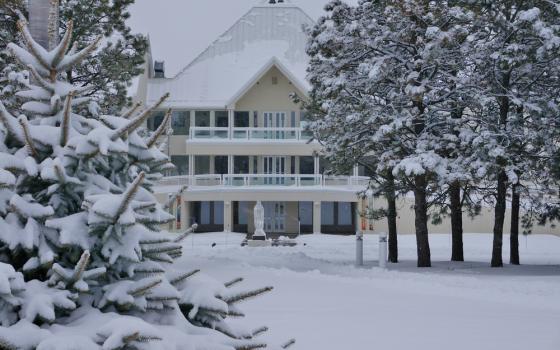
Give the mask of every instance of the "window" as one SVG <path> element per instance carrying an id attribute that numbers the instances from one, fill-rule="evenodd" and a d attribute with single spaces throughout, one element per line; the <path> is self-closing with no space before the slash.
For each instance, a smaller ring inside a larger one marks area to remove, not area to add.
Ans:
<path id="1" fill-rule="evenodd" d="M 234 174 L 249 174 L 249 157 L 247 156 L 235 156 L 234 159 Z"/>
<path id="2" fill-rule="evenodd" d="M 311 202 L 300 202 L 299 205 L 299 216 L 300 224 L 303 225 L 312 225 L 313 223 L 313 203 Z"/>
<path id="3" fill-rule="evenodd" d="M 324 225 L 334 225 L 334 203 L 332 202 L 322 202 L 321 205 L 321 224 Z"/>
<path id="4" fill-rule="evenodd" d="M 226 156 L 215 156 L 214 159 L 215 170 L 215 174 L 221 174 L 219 175 L 227 174 L 228 172 L 228 157 Z"/>
<path id="5" fill-rule="evenodd" d="M 208 111 L 196 111 L 195 114 L 195 126 L 200 127 L 209 127 L 210 125 L 210 112 Z"/>
<path id="6" fill-rule="evenodd" d="M 300 174 L 308 174 L 306 175 L 314 174 L 314 157 L 312 156 L 301 156 L 299 157 L 300 167 Z"/>
<path id="7" fill-rule="evenodd" d="M 165 114 L 164 112 L 160 111 L 153 113 L 153 115 L 149 118 L 148 119 L 147 123 L 147 127 L 150 131 L 154 131 L 160 126 L 163 121 Z"/>
<path id="8" fill-rule="evenodd" d="M 188 135 L 190 127 L 190 111 L 178 111 L 172 113 L 172 120 L 171 124 L 173 131 L 173 135 Z"/>
<path id="9" fill-rule="evenodd" d="M 188 161 L 189 157 L 187 156 L 180 155 L 178 156 L 171 156 L 171 162 L 175 165 L 175 169 L 171 171 L 171 175 L 173 176 L 178 175 L 188 175 Z"/>
<path id="10" fill-rule="evenodd" d="M 341 226 L 344 225 L 344 226 L 348 226 L 352 225 L 352 207 L 351 203 L 347 202 L 339 202 L 337 206 L 338 206 L 338 222 L 337 224 Z"/>
<path id="11" fill-rule="evenodd" d="M 214 206 L 214 224 L 219 225 L 223 225 L 224 221 L 224 202 L 213 202 Z"/>
<path id="12" fill-rule="evenodd" d="M 200 220 L 200 224 L 205 225 L 207 225 L 211 223 L 211 219 L 210 221 L 211 215 L 211 202 L 210 202 L 205 201 L 200 203 L 201 209 Z"/>
<path id="13" fill-rule="evenodd" d="M 290 119 L 291 123 L 291 127 L 296 127 L 296 112 L 294 111 L 291 112 L 291 117 Z"/>
<path id="14" fill-rule="evenodd" d="M 200 175 L 209 174 L 210 172 L 210 156 L 195 156 L 195 175 Z"/>
<path id="15" fill-rule="evenodd" d="M 234 114 L 234 127 L 249 127 L 249 112 L 243 111 L 236 112 Z"/>
<path id="16" fill-rule="evenodd" d="M 215 111 L 215 126 L 218 127 L 227 127 L 229 126 L 228 113 L 227 111 Z"/>

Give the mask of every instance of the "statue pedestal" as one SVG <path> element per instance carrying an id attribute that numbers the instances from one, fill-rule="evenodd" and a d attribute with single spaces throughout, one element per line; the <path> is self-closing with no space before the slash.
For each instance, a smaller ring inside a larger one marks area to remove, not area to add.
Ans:
<path id="1" fill-rule="evenodd" d="M 272 245 L 272 241 L 268 240 L 264 240 L 252 239 L 251 240 L 247 240 L 247 246 L 250 247 L 271 247 Z"/>

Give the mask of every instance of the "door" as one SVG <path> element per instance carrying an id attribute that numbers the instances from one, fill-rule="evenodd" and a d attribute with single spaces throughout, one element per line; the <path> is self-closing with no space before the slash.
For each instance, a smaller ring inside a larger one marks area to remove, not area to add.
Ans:
<path id="1" fill-rule="evenodd" d="M 283 185 L 285 182 L 285 178 L 282 176 L 285 174 L 287 157 L 271 156 L 264 156 L 264 173 L 268 175 L 281 175 L 277 176 L 265 177 L 264 182 L 267 185 Z"/>
<path id="2" fill-rule="evenodd" d="M 265 217 L 264 228 L 265 232 L 276 233 L 285 233 L 286 213 L 286 202 L 265 202 L 263 204 L 265 211 Z"/>
<path id="3" fill-rule="evenodd" d="M 267 128 L 277 129 L 278 128 L 286 128 L 286 113 L 282 112 L 264 112 L 264 127 Z M 265 133 L 265 138 L 270 139 L 285 139 L 285 131 L 277 130 L 272 130 Z"/>

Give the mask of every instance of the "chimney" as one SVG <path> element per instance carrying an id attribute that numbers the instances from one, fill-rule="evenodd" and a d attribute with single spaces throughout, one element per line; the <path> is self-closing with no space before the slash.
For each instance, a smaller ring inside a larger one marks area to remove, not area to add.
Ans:
<path id="1" fill-rule="evenodd" d="M 154 64 L 154 78 L 165 78 L 165 66 L 164 61 L 155 61 Z"/>
<path id="2" fill-rule="evenodd" d="M 59 36 L 59 0 L 29 0 L 28 6 L 29 12 L 29 27 L 32 37 L 42 46 L 48 50 L 52 50 L 58 44 Z"/>

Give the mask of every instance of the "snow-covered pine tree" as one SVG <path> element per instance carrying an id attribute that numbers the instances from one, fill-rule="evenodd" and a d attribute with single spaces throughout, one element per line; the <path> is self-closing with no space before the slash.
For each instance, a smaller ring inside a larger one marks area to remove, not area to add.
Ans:
<path id="1" fill-rule="evenodd" d="M 157 104 L 139 112 L 136 108 L 119 117 L 100 114 L 97 104 L 82 96 L 89 87 L 77 87 L 63 80 L 65 72 L 95 50 L 99 39 L 80 51 L 70 49 L 72 23 L 57 47 L 49 52 L 33 41 L 23 17 L 18 23 L 25 46 L 10 44 L 9 49 L 23 66 L 31 72 L 34 82 L 16 95 L 28 101 L 21 106 L 22 115 L 14 115 L 0 102 L 1 141 L 0 168 L 0 299 L 2 322 L 0 343 L 4 348 L 45 349 L 211 349 L 254 349 L 267 346 L 256 338 L 263 330 L 250 331 L 230 325 L 226 318 L 244 316 L 236 304 L 269 291 L 270 287 L 249 291 L 240 290 L 236 280 L 225 285 L 195 271 L 182 271 L 174 262 L 182 253 L 180 242 L 187 234 L 176 235 L 160 230 L 161 226 L 173 219 L 156 200 L 151 191 L 153 185 L 171 165 L 167 156 L 158 149 L 157 141 L 169 125 L 169 112 L 164 123 L 154 134 L 142 138 L 137 131 L 146 119 L 168 96 L 163 97 Z M 89 115 L 73 114 L 74 108 L 87 104 Z"/>
<path id="2" fill-rule="evenodd" d="M 450 113 L 449 97 L 460 94 L 463 88 L 456 77 L 462 55 L 461 51 L 467 32 L 462 24 L 470 19 L 466 12 L 451 5 L 446 1 L 438 2 L 418 0 L 392 1 L 366 1 L 353 8 L 340 1 L 334 1 L 328 5 L 329 15 L 319 21 L 313 32 L 308 51 L 311 57 L 310 78 L 313 85 L 312 99 L 324 110 L 326 117 L 314 124 L 318 138 L 332 145 L 330 152 L 345 155 L 356 152 L 374 157 L 377 175 L 391 173 L 407 192 L 413 192 L 415 197 L 415 221 L 419 267 L 431 266 L 427 227 L 431 195 L 449 182 L 451 167 L 446 156 L 446 140 L 457 138 L 454 131 L 448 124 Z"/>
<path id="3" fill-rule="evenodd" d="M 473 2 L 476 22 L 470 37 L 475 46 L 472 55 L 478 65 L 473 78 L 480 90 L 479 100 L 484 104 L 480 112 L 481 122 L 476 141 L 478 157 L 486 166 L 480 170 L 494 183 L 491 194 L 495 199 L 494 237 L 491 266 L 502 267 L 502 245 L 508 186 L 513 185 L 515 192 L 513 225 L 518 226 L 520 202 L 516 197 L 520 193 L 525 193 L 524 200 L 531 201 L 530 191 L 545 190 L 550 186 L 543 183 L 528 189 L 529 182 L 545 180 L 551 176 L 541 172 L 541 159 L 550 159 L 557 145 L 557 135 L 553 135 L 560 107 L 558 103 L 560 55 L 560 9 L 557 1 L 536 0 L 532 1 L 500 1 Z M 518 263 L 518 230 L 514 227 L 511 237 L 513 263 Z"/>

